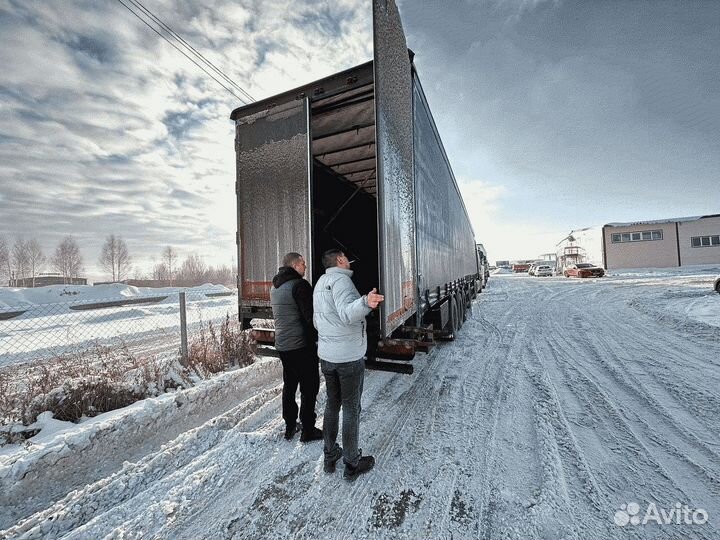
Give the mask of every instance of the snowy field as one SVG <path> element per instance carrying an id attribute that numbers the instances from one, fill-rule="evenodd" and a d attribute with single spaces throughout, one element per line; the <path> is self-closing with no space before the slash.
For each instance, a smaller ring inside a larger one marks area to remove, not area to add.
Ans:
<path id="1" fill-rule="evenodd" d="M 147 355 L 174 352 L 179 348 L 180 319 L 179 292 L 186 292 L 187 318 L 191 333 L 202 322 L 221 320 L 228 313 L 237 313 L 237 296 L 208 297 L 207 294 L 225 294 L 233 292 L 223 286 L 209 284 L 191 288 L 139 288 L 122 284 L 110 284 L 97 286 L 56 285 L 33 289 L 11 288 L 0 288 L 0 367 L 58 356 L 91 347 L 97 343 L 115 344 L 121 341 L 132 346 L 134 352 Z M 83 310 L 77 308 L 93 304 L 124 301 L 142 301 L 162 298 L 159 302 Z M 21 312 L 22 314 L 3 320 L 3 315 Z"/>
<path id="2" fill-rule="evenodd" d="M 281 375 L 278 361 L 269 359 L 205 382 L 194 389 L 151 399 L 72 427 L 52 422 L 26 447 L 6 447 L 0 451 L 0 538 L 439 538 L 443 539 L 516 538 L 571 539 L 720 538 L 720 296 L 710 290 L 715 269 L 696 272 L 633 272 L 592 280 L 500 275 L 492 277 L 455 342 L 440 344 L 429 356 L 417 355 L 414 375 L 367 372 L 361 423 L 361 448 L 378 459 L 376 468 L 350 485 L 342 480 L 341 466 L 333 476 L 322 472 L 322 443 L 284 442 L 280 414 Z M 670 523 L 641 522 L 651 508 Z M 321 389 L 318 410 L 321 423 L 325 389 Z M 686 508 L 696 523 L 681 523 Z"/>

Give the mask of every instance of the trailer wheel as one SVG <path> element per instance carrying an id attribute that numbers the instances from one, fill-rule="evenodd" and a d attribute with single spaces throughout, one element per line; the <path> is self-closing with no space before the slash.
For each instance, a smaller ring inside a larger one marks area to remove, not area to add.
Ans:
<path id="1" fill-rule="evenodd" d="M 458 331 L 463 325 L 464 321 L 464 302 L 461 294 L 456 293 L 454 296 L 457 316 L 457 327 Z"/>
<path id="2" fill-rule="evenodd" d="M 450 313 L 449 329 L 453 340 L 456 336 L 456 334 L 459 329 L 459 325 L 457 303 L 455 296 L 451 296 L 449 300 L 449 315 Z"/>

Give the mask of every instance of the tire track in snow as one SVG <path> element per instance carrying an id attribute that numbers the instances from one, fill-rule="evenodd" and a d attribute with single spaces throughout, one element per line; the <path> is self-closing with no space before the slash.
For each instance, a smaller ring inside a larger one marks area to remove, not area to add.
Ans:
<path id="1" fill-rule="evenodd" d="M 679 459 L 684 461 L 704 477 L 709 489 L 716 494 L 720 494 L 720 475 L 717 468 L 720 461 L 718 453 L 694 433 L 678 422 L 665 406 L 658 401 L 644 383 L 628 369 L 623 369 L 612 358 L 622 357 L 624 351 L 599 334 L 593 334 L 588 341 L 588 348 L 593 360 L 597 360 L 606 368 L 605 372 L 612 378 L 615 391 L 624 390 L 629 400 L 641 406 L 633 408 L 634 413 L 640 415 L 656 443 Z M 653 426 L 662 426 L 662 432 L 658 432 Z M 613 351 L 615 354 L 602 354 L 602 351 Z"/>
<path id="2" fill-rule="evenodd" d="M 148 489 L 152 489 L 174 470 L 183 467 L 214 447 L 225 434 L 229 430 L 241 420 L 266 404 L 281 393 L 281 386 L 276 386 L 260 392 L 242 403 L 227 413 L 211 420 L 200 427 L 184 433 L 173 441 L 134 464 L 126 463 L 121 471 L 81 489 L 74 491 L 47 509 L 28 517 L 6 531 L 0 531 L 0 535 L 32 538 L 38 535 L 62 535 L 112 510 L 121 504 L 142 495 Z"/>
<path id="3" fill-rule="evenodd" d="M 690 497 L 674 481 L 671 475 L 644 444 L 642 438 L 628 422 L 611 398 L 595 382 L 591 374 L 586 373 L 583 369 L 564 359 L 562 355 L 549 347 L 549 353 L 566 379 L 565 391 L 575 395 L 581 408 L 572 412 L 573 417 L 579 417 L 584 414 L 592 414 L 592 423 L 589 427 L 586 422 L 574 422 L 579 426 L 573 430 L 586 447 L 598 450 L 590 455 L 585 453 L 587 461 L 611 503 L 607 508 L 616 509 L 629 501 L 654 501 L 660 506 L 667 505 L 668 501 L 691 501 Z M 648 478 L 654 478 L 652 489 L 642 494 L 630 488 L 645 485 Z M 658 536 L 675 538 L 671 531 L 658 531 Z M 698 530 L 699 538 L 713 538 Z M 601 440 L 601 446 L 593 442 L 596 437 Z M 658 479 L 664 479 L 666 483 L 659 483 Z M 629 528 L 628 534 L 636 532 Z"/>
<path id="4" fill-rule="evenodd" d="M 649 346 L 645 339 L 631 334 L 635 327 L 625 330 L 616 320 L 604 314 L 609 311 L 606 305 L 595 314 L 594 309 L 586 307 L 586 321 L 594 321 L 592 332 L 582 327 L 557 344 L 558 348 L 565 350 L 566 356 L 575 360 L 573 366 L 595 385 L 602 385 L 604 394 L 612 396 L 616 409 L 630 431 L 662 473 L 652 476 L 656 478 L 667 477 L 680 494 L 684 494 L 683 503 L 697 501 L 699 506 L 708 508 L 707 499 L 701 500 L 687 494 L 718 493 L 713 456 L 715 452 L 693 432 L 680 425 L 668 409 L 659 402 L 629 368 L 636 354 L 641 354 L 640 348 Z M 655 344 L 668 340 L 667 336 L 651 333 Z M 609 340 L 606 336 L 619 337 L 625 347 L 621 347 L 613 340 Z M 579 308 L 572 304 L 565 307 L 571 312 L 579 312 Z M 629 364 L 623 367 L 617 366 L 620 359 Z M 704 485 L 699 491 L 696 485 L 699 479 Z M 586 354 L 577 355 L 580 350 L 587 350 Z M 704 465 L 698 462 L 696 458 L 702 458 Z M 671 503 L 679 499 L 671 498 Z M 652 497 L 652 493 L 643 495 Z M 667 499 L 662 503 L 669 504 Z"/>

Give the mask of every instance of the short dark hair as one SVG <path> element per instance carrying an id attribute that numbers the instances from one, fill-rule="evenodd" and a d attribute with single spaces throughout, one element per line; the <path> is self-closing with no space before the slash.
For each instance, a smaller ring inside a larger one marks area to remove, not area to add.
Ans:
<path id="1" fill-rule="evenodd" d="M 283 257 L 282 262 L 282 266 L 287 267 L 291 267 L 301 259 L 303 258 L 301 254 L 294 252 L 289 252 Z"/>
<path id="2" fill-rule="evenodd" d="M 344 251 L 334 248 L 324 252 L 322 256 L 322 262 L 325 269 L 331 268 L 336 266 L 338 257 L 344 256 Z"/>

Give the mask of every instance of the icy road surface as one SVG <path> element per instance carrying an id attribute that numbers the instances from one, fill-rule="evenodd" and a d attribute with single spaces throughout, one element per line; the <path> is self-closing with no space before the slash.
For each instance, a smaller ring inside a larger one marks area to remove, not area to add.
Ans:
<path id="1" fill-rule="evenodd" d="M 54 470 L 52 482 L 65 482 L 73 492 L 18 522 L 0 533 L 0 537 L 133 538 L 550 538 L 720 538 L 720 329 L 681 310 L 667 311 L 677 301 L 704 302 L 703 309 L 720 309 L 720 296 L 682 277 L 585 280 L 496 276 L 474 305 L 473 312 L 455 342 L 441 344 L 431 355 L 417 357 L 413 376 L 368 371 L 363 399 L 361 447 L 378 460 L 374 470 L 350 485 L 342 480 L 341 466 L 333 476 L 322 472 L 321 443 L 285 442 L 281 437 L 279 370 L 267 370 L 264 381 L 255 376 L 251 395 L 238 389 L 235 407 L 123 466 L 120 440 L 117 470 L 83 487 Z M 616 525 L 614 515 L 634 501 L 643 516 L 650 501 L 668 512 L 678 504 L 705 511 L 710 518 L 704 525 Z M 85 455 L 78 451 L 53 466 L 69 468 Z M 87 457 L 88 470 L 97 466 Z M 317 411 L 322 413 L 324 390 Z"/>

